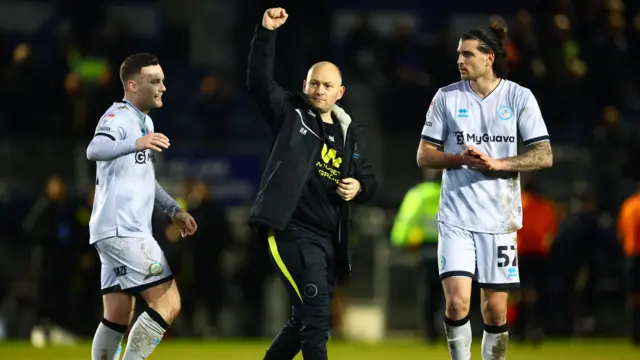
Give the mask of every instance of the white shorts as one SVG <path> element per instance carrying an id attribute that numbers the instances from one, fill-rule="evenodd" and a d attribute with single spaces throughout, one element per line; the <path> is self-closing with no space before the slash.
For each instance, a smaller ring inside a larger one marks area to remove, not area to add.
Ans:
<path id="1" fill-rule="evenodd" d="M 101 262 L 101 290 L 103 294 L 122 291 L 131 295 L 173 279 L 173 275 L 162 250 L 155 239 L 151 237 L 141 238 L 113 237 L 97 241 L 94 245 L 98 252 Z"/>
<path id="2" fill-rule="evenodd" d="M 519 273 L 517 261 L 516 233 L 500 234 L 483 233 L 470 231 L 441 222 L 439 222 L 438 256 L 439 262 L 439 275 L 441 280 L 448 277 L 457 276 L 467 276 L 475 279 L 481 288 L 500 290 L 507 290 L 519 287 Z"/>

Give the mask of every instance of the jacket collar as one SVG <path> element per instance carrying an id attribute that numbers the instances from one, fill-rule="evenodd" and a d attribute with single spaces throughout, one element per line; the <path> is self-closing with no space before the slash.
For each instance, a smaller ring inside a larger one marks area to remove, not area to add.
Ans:
<path id="1" fill-rule="evenodd" d="M 347 129 L 352 122 L 351 117 L 338 105 L 334 105 L 331 111 L 333 119 L 337 121 L 340 125 L 346 140 Z M 320 125 L 322 125 L 322 120 L 320 117 L 320 115 L 310 102 L 308 100 L 307 96 L 302 92 L 296 92 L 295 94 L 298 101 L 303 104 L 317 115 L 316 118 Z"/>
<path id="2" fill-rule="evenodd" d="M 338 119 L 337 120 L 340 125 L 343 132 L 345 141 L 346 141 L 346 136 L 348 128 L 352 121 L 351 117 L 338 105 L 334 105 L 334 106 L 331 111 L 334 119 Z"/>

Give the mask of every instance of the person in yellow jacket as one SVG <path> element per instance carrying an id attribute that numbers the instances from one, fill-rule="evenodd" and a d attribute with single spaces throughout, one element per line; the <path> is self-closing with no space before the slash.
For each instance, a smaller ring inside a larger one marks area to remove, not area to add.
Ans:
<path id="1" fill-rule="evenodd" d="M 440 319 L 436 322 L 435 316 L 442 307 L 443 295 L 438 274 L 438 259 L 437 254 L 438 226 L 435 218 L 438 210 L 441 184 L 441 171 L 428 169 L 425 173 L 425 181 L 411 188 L 405 195 L 395 219 L 391 233 L 391 243 L 396 247 L 421 251 L 422 288 L 424 292 L 421 303 L 426 340 L 431 343 L 435 342 L 439 337 L 436 326 L 440 326 Z"/>

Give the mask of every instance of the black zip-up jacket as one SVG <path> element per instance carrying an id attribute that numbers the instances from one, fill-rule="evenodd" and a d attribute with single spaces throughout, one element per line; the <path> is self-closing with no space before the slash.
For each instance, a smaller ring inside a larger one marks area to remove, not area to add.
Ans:
<path id="1" fill-rule="evenodd" d="M 248 60 L 247 87 L 256 100 L 270 130 L 270 153 L 255 202 L 250 212 L 249 225 L 263 235 L 266 228 L 284 229 L 289 222 L 296 208 L 308 181 L 320 156 L 325 137 L 324 127 L 320 115 L 308 101 L 303 93 L 293 93 L 286 91 L 274 81 L 273 74 L 277 30 L 268 30 L 258 24 L 252 42 Z M 352 201 L 363 203 L 371 199 L 376 190 L 377 185 L 372 166 L 367 160 L 367 149 L 363 126 L 349 117 L 342 109 L 336 106 L 332 111 L 334 119 L 338 120 L 344 135 L 343 161 L 341 165 L 341 176 L 355 178 L 360 182 L 361 190 Z M 349 244 L 351 212 L 350 203 L 345 201 L 340 208 L 340 218 L 339 235 L 336 240 L 336 269 L 340 278 L 351 273 Z"/>

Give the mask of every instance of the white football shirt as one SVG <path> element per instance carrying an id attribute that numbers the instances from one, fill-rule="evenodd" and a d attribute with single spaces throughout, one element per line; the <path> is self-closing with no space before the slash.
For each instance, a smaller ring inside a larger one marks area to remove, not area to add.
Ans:
<path id="1" fill-rule="evenodd" d="M 549 141 L 548 132 L 535 97 L 530 90 L 504 78 L 492 93 L 483 99 L 472 90 L 468 81 L 460 81 L 439 89 L 430 105 L 422 132 L 422 139 L 438 146 L 442 146 L 445 153 L 461 154 L 465 149 L 466 144 L 473 145 L 491 157 L 498 159 L 517 155 L 519 138 L 526 147 L 541 141 Z M 442 176 L 441 200 L 437 220 L 471 231 L 498 234 L 515 232 L 522 227 L 522 209 L 519 173 L 495 172 L 487 174 L 465 168 L 460 169 L 445 169 Z"/>
<path id="2" fill-rule="evenodd" d="M 131 237 L 148 237 L 152 236 L 151 220 L 154 207 L 156 187 L 155 175 L 153 163 L 153 152 L 149 150 L 132 152 L 109 161 L 96 161 L 97 172 L 94 201 L 90 223 L 90 243 L 114 236 Z M 151 118 L 127 102 L 115 102 L 101 118 L 95 130 L 95 137 L 102 136 L 110 138 L 114 143 L 122 141 L 133 142 L 138 138 L 154 131 L 154 126 Z"/>

